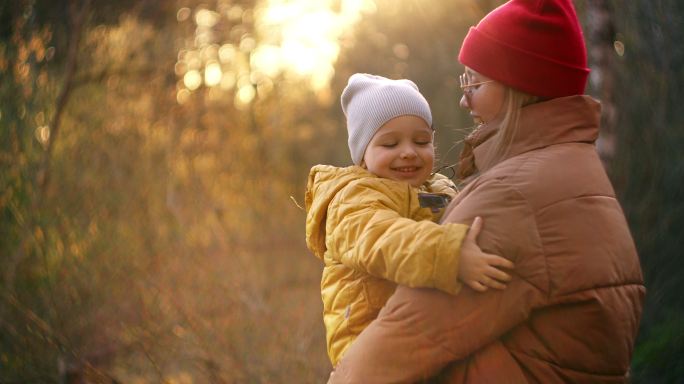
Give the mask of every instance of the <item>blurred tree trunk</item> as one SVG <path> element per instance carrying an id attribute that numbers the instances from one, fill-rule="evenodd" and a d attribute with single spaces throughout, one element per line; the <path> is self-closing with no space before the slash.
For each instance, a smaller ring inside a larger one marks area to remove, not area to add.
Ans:
<path id="1" fill-rule="evenodd" d="M 615 153 L 615 129 L 617 112 L 614 97 L 615 68 L 614 63 L 616 48 L 614 44 L 620 44 L 615 39 L 614 13 L 610 1 L 606 0 L 586 1 L 585 23 L 587 31 L 588 59 L 591 67 L 590 82 L 595 93 L 602 103 L 602 109 L 601 128 L 597 145 L 599 153 L 606 165 L 610 162 Z"/>
<path id="2" fill-rule="evenodd" d="M 38 180 L 41 190 L 40 202 L 44 202 L 49 188 L 51 159 L 54 148 L 54 144 L 58 136 L 61 123 L 61 119 L 70 97 L 74 82 L 74 77 L 78 67 L 78 54 L 83 32 L 85 21 L 90 8 L 90 0 L 85 0 L 80 3 L 74 2 L 70 3 L 69 7 L 70 21 L 70 34 L 68 44 L 66 61 L 64 70 L 65 76 L 61 90 L 56 101 L 55 111 L 49 126 L 50 133 L 46 148 L 38 175 Z"/>

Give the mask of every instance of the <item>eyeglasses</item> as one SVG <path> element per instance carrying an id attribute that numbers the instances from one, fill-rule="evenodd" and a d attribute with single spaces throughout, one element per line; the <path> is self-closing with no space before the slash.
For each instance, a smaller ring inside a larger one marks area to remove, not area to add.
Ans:
<path id="1" fill-rule="evenodd" d="M 465 94 L 469 96 L 472 95 L 473 91 L 473 87 L 479 86 L 485 84 L 492 82 L 494 82 L 494 80 L 490 80 L 479 82 L 471 83 L 470 81 L 470 77 L 468 74 L 464 73 L 459 76 L 460 86 L 464 93 Z"/>

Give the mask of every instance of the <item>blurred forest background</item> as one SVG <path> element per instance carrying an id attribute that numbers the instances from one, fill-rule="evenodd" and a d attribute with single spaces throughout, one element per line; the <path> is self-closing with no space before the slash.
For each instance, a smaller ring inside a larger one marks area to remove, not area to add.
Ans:
<path id="1" fill-rule="evenodd" d="M 455 58 L 467 28 L 503 1 L 485 0 L 172 0 L 2 0 L 0 12 L 0 383 L 87 382 L 156 383 L 320 383 L 328 374 L 319 290 L 321 266 L 304 245 L 304 213 L 299 207 L 308 170 L 315 163 L 349 164 L 346 135 L 338 97 L 350 73 L 363 72 L 414 79 L 432 104 L 442 164 L 453 162 L 460 149 L 457 144 L 471 123 L 458 106 L 458 74 L 464 71 Z M 598 146 L 627 215 L 641 258 L 649 290 L 632 366 L 633 383 L 675 383 L 684 377 L 684 266 L 682 255 L 684 210 L 684 3 L 677 0 L 577 0 L 593 69 L 588 92 L 604 102 L 604 126 Z"/>

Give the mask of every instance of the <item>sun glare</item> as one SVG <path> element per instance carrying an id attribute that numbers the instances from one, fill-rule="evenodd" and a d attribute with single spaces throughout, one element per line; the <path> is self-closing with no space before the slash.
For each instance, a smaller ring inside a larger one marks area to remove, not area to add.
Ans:
<path id="1" fill-rule="evenodd" d="M 334 73 L 332 69 L 339 53 L 339 39 L 361 18 L 362 14 L 375 11 L 375 3 L 368 0 L 351 0 L 341 1 L 338 11 L 333 10 L 333 1 L 297 0 L 293 1 L 275 0 L 268 0 L 261 11 L 258 26 L 260 30 L 267 32 L 264 36 L 280 51 L 271 53 L 271 57 L 276 57 L 280 60 L 257 61 L 257 65 L 265 64 L 263 71 L 267 73 L 282 71 L 291 71 L 298 75 L 309 78 L 311 87 L 315 90 L 326 87 Z"/>
<path id="2" fill-rule="evenodd" d="M 255 6 L 253 12 L 236 5 L 230 6 L 223 5 L 214 10 L 201 7 L 192 11 L 187 8 L 180 8 L 177 17 L 179 22 L 195 22 L 195 34 L 192 47 L 185 47 L 179 54 L 179 60 L 175 68 L 177 75 L 182 77 L 184 88 L 179 88 L 179 100 L 187 100 L 187 91 L 193 92 L 203 86 L 233 92 L 236 106 L 243 107 L 258 97 L 268 94 L 278 76 L 285 75 L 304 80 L 313 91 L 325 93 L 334 74 L 334 66 L 340 51 L 340 40 L 361 18 L 363 14 L 375 12 L 376 6 L 373 0 L 263 0 Z"/>

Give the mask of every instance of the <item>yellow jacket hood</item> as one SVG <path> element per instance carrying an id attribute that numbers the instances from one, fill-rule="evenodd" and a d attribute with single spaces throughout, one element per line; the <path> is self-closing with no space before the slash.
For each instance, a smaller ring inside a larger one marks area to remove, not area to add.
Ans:
<path id="1" fill-rule="evenodd" d="M 340 168 L 328 165 L 316 165 L 311 170 L 309 174 L 305 196 L 305 208 L 307 213 L 306 222 L 306 241 L 309 248 L 316 256 L 323 260 L 325 251 L 325 230 L 327 214 L 327 209 L 333 199 L 339 191 L 353 181 L 364 175 L 371 177 L 375 177 L 370 173 L 359 166 L 353 166 L 345 168 Z"/>

